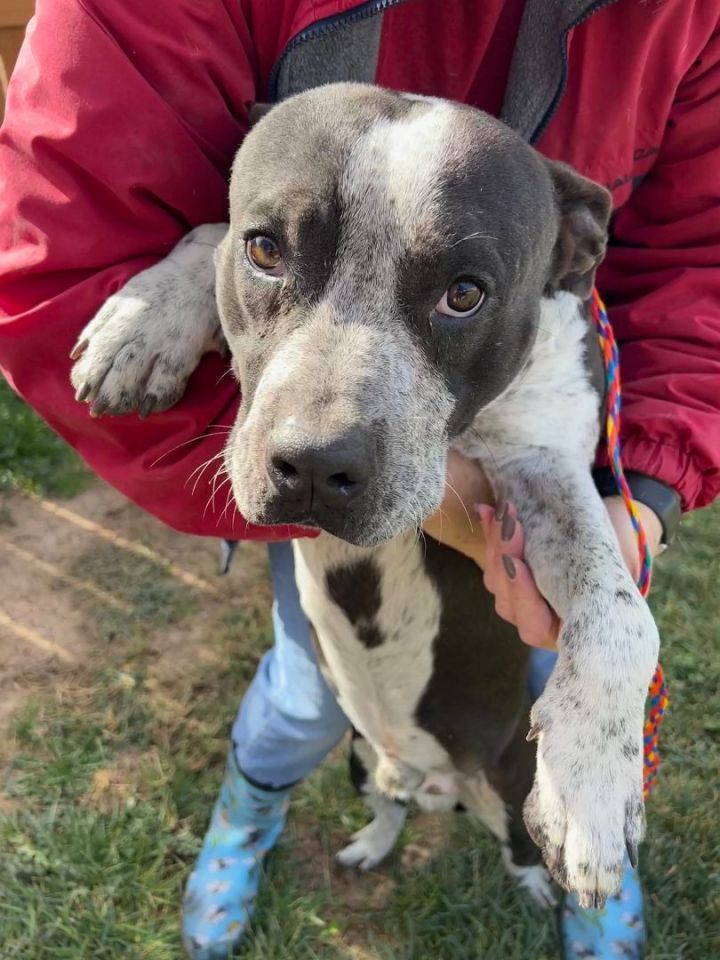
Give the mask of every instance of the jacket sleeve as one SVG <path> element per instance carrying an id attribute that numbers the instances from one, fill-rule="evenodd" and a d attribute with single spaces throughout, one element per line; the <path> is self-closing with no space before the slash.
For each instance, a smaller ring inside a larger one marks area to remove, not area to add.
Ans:
<path id="1" fill-rule="evenodd" d="M 720 34 L 718 30 L 679 85 L 656 163 L 615 217 L 611 247 L 598 276 L 598 285 L 606 301 L 620 347 L 623 393 L 622 437 L 624 466 L 658 479 L 679 492 L 685 511 L 711 503 L 720 493 Z"/>
<path id="2" fill-rule="evenodd" d="M 39 0 L 8 91 L 6 115 L 0 138 L 0 367 L 10 383 L 97 472 L 136 503 L 176 529 L 197 534 L 234 537 L 287 538 L 291 528 L 253 528 L 226 507 L 226 494 L 211 498 L 213 476 L 225 431 L 216 428 L 231 424 L 238 402 L 236 386 L 225 376 L 219 357 L 206 357 L 190 383 L 186 396 L 173 410 L 144 422 L 135 417 L 91 419 L 85 406 L 73 401 L 68 353 L 80 330 L 105 300 L 132 276 L 168 253 L 182 235 L 197 224 L 227 220 L 227 181 L 233 155 L 246 130 L 249 106 L 255 101 L 256 68 L 250 34 L 237 0 L 122 0 Z"/>

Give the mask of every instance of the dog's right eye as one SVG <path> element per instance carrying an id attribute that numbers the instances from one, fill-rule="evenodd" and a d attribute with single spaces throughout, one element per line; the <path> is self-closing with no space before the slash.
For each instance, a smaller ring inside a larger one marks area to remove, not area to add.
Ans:
<path id="1" fill-rule="evenodd" d="M 246 242 L 246 256 L 251 265 L 256 269 L 273 276 L 281 276 L 284 272 L 283 259 L 278 244 L 271 238 L 265 235 L 256 235 L 249 238 Z"/>
<path id="2" fill-rule="evenodd" d="M 435 308 L 438 313 L 453 317 L 469 318 L 477 313 L 484 303 L 486 295 L 482 287 L 471 278 L 461 277 L 449 287 Z"/>

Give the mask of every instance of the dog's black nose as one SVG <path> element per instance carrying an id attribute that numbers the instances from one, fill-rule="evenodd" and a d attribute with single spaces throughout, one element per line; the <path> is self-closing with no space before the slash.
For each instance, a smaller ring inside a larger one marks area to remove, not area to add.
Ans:
<path id="1" fill-rule="evenodd" d="M 295 430 L 285 431 L 281 430 L 272 433 L 267 449 L 266 466 L 268 474 L 273 484 L 284 499 L 314 507 L 343 508 L 364 491 L 371 474 L 373 461 L 370 444 L 358 430 L 327 442 L 311 441 L 302 438 Z"/>

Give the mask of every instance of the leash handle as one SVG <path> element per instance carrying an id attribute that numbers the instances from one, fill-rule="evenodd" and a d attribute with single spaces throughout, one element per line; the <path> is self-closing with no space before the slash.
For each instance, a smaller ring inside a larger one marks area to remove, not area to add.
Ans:
<path id="1" fill-rule="evenodd" d="M 623 499 L 636 535 L 640 562 L 640 573 L 637 584 L 642 596 L 646 597 L 650 589 L 652 568 L 652 556 L 636 503 L 633 499 L 624 471 L 621 455 L 620 428 L 621 394 L 619 352 L 605 306 L 596 288 L 592 289 L 591 310 L 603 356 L 607 391 L 606 438 L 610 468 L 619 492 Z M 658 663 L 648 691 L 650 707 L 643 734 L 644 758 L 644 796 L 646 800 L 656 783 L 660 762 L 658 743 L 660 730 L 668 704 L 668 695 L 662 665 Z"/>

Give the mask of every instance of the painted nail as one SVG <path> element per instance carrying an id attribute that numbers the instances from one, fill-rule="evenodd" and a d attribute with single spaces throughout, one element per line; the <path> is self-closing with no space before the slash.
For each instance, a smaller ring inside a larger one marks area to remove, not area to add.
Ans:
<path id="1" fill-rule="evenodd" d="M 505 500 L 501 500 L 496 504 L 494 516 L 495 520 L 499 522 L 502 521 L 506 514 L 507 510 L 507 503 Z"/>
<path id="2" fill-rule="evenodd" d="M 506 511 L 502 521 L 501 534 L 501 540 L 508 543 L 513 537 L 516 527 L 516 522 L 513 516 Z"/>
<path id="3" fill-rule="evenodd" d="M 516 575 L 516 569 L 513 561 L 511 557 L 507 555 L 503 554 L 502 557 L 502 561 L 505 571 L 507 575 L 510 579 L 515 579 Z"/>

